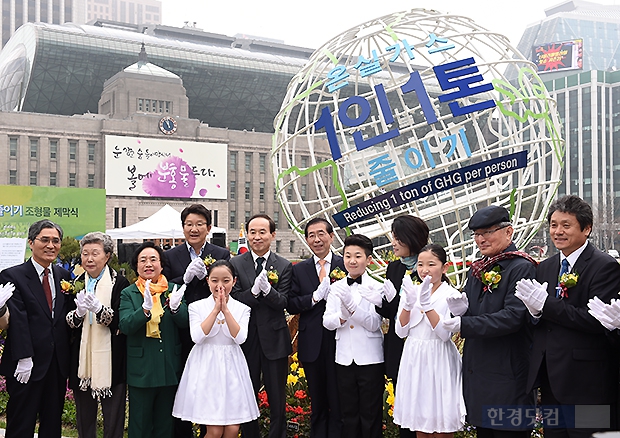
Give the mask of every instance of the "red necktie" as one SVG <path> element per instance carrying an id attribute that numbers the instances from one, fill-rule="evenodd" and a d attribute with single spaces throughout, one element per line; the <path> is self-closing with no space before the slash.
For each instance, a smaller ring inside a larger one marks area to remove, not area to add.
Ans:
<path id="1" fill-rule="evenodd" d="M 45 268 L 43 278 L 42 285 L 49 307 L 50 311 L 52 311 L 52 295 L 49 280 L 49 268 Z"/>

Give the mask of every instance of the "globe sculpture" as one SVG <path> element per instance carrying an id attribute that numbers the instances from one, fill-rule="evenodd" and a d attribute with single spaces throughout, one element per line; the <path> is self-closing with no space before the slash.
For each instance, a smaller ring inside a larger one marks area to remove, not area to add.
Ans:
<path id="1" fill-rule="evenodd" d="M 303 227 L 312 217 L 325 217 L 337 230 L 334 249 L 341 252 L 345 235 L 358 232 L 376 240 L 374 273 L 381 275 L 390 257 L 390 229 L 393 218 L 404 213 L 420 216 L 430 225 L 432 241 L 444 245 L 455 268 L 451 272 L 457 284 L 462 282 L 467 262 L 479 256 L 467 225 L 470 217 L 479 208 L 492 204 L 508 207 L 515 230 L 514 240 L 519 248 L 526 248 L 545 220 L 546 212 L 559 184 L 564 153 L 556 107 L 532 63 L 522 56 L 505 37 L 480 27 L 468 18 L 418 8 L 372 20 L 342 33 L 315 51 L 302 70 L 291 81 L 281 108 L 274 122 L 275 134 L 271 158 L 277 195 L 291 226 L 303 236 Z M 301 187 L 312 183 L 317 195 L 310 198 Z M 319 151 L 328 151 L 330 159 L 321 159 Z"/>

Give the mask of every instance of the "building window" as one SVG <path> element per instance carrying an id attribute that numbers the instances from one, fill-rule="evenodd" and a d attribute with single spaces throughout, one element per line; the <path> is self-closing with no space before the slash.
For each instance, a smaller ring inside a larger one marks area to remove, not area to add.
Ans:
<path id="1" fill-rule="evenodd" d="M 236 211 L 233 210 L 229 212 L 229 228 L 232 229 L 236 229 L 237 226 L 236 221 Z"/>
<path id="2" fill-rule="evenodd" d="M 287 192 L 287 197 L 288 201 L 292 201 L 293 195 L 293 187 L 291 186 L 289 186 Z"/>
<path id="3" fill-rule="evenodd" d="M 276 253 L 279 253 L 281 248 L 281 242 L 280 240 L 276 240 Z"/>
<path id="4" fill-rule="evenodd" d="M 140 98 L 138 99 L 137 110 L 141 112 L 142 112 L 144 107 L 144 99 Z"/>
<path id="5" fill-rule="evenodd" d="M 17 170 L 10 170 L 9 175 L 9 184 L 13 185 L 17 185 Z"/>
<path id="6" fill-rule="evenodd" d="M 34 185 L 34 186 L 38 185 L 37 176 L 37 171 L 30 171 L 30 185 Z"/>
<path id="7" fill-rule="evenodd" d="M 260 171 L 261 173 L 265 173 L 266 169 L 266 154 L 261 153 L 259 156 L 259 165 Z"/>
<path id="8" fill-rule="evenodd" d="M 306 201 L 307 199 L 307 184 L 301 184 L 301 196 L 302 200 Z"/>
<path id="9" fill-rule="evenodd" d="M 37 158 L 38 152 L 39 140 L 37 139 L 30 139 L 30 158 Z"/>
<path id="10" fill-rule="evenodd" d="M 94 162 L 95 160 L 95 143 L 88 143 L 88 161 L 90 162 Z"/>
<path id="11" fill-rule="evenodd" d="M 58 140 L 50 140 L 49 144 L 50 152 L 50 159 L 52 160 L 56 160 L 57 156 L 58 148 Z"/>
<path id="12" fill-rule="evenodd" d="M 16 137 L 10 137 L 9 140 L 10 157 L 15 157 L 17 156 L 18 138 Z"/>
<path id="13" fill-rule="evenodd" d="M 49 183 L 50 186 L 57 186 L 57 172 L 50 172 L 50 176 Z"/>
<path id="14" fill-rule="evenodd" d="M 289 251 L 290 253 L 294 253 L 295 249 L 295 240 L 290 240 L 289 243 Z"/>
<path id="15" fill-rule="evenodd" d="M 264 200 L 265 198 L 265 184 L 264 182 L 260 182 L 259 189 L 259 198 L 260 200 Z"/>
<path id="16" fill-rule="evenodd" d="M 69 173 L 69 187 L 76 187 L 76 173 Z"/>
<path id="17" fill-rule="evenodd" d="M 95 184 L 94 185 L 95 179 L 95 175 L 93 174 L 88 174 L 88 188 L 94 188 Z"/>
<path id="18" fill-rule="evenodd" d="M 273 213 L 273 219 L 275 224 L 275 228 L 278 229 L 279 229 L 279 212 L 277 211 Z"/>
<path id="19" fill-rule="evenodd" d="M 229 182 L 230 186 L 230 199 L 236 199 L 236 181 L 231 181 Z"/>
<path id="20" fill-rule="evenodd" d="M 77 141 L 69 141 L 69 158 L 70 160 L 74 160 L 76 159 L 77 147 Z"/>
<path id="21" fill-rule="evenodd" d="M 250 199 L 251 201 L 251 187 L 250 182 L 245 182 L 245 200 L 249 201 Z"/>
<path id="22" fill-rule="evenodd" d="M 308 157 L 306 156 L 302 156 L 301 159 L 301 167 L 305 169 L 306 168 L 308 167 Z"/>
<path id="23" fill-rule="evenodd" d="M 250 219 L 251 215 L 251 212 L 249 211 L 245 211 L 244 223 L 247 224 L 247 223 Z"/>
<path id="24" fill-rule="evenodd" d="M 237 153 L 235 152 L 231 152 L 229 155 L 229 162 L 230 170 L 235 171 L 237 170 Z"/>
<path id="25" fill-rule="evenodd" d="M 245 156 L 245 171 L 247 172 L 251 172 L 252 153 L 246 153 Z"/>

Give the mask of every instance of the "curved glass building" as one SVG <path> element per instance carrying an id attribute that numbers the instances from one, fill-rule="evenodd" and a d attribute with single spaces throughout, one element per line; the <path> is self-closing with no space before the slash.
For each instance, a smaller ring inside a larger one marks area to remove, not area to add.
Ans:
<path id="1" fill-rule="evenodd" d="M 142 44 L 147 48 L 149 61 L 179 76 L 183 81 L 189 100 L 189 117 L 214 127 L 263 132 L 273 132 L 273 120 L 281 105 L 288 83 L 308 59 L 313 50 L 260 41 L 245 40 L 193 30 L 177 29 L 164 26 L 144 27 L 142 32 L 108 27 L 68 24 L 27 23 L 16 32 L 0 53 L 0 111 L 19 111 L 63 115 L 97 113 L 104 81 L 134 62 Z"/>

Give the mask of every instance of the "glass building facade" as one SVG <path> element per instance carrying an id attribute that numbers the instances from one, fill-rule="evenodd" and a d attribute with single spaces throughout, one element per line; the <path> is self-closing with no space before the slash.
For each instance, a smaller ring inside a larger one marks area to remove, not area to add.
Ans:
<path id="1" fill-rule="evenodd" d="M 215 127 L 262 132 L 273 132 L 273 121 L 279 109 L 289 82 L 309 57 L 311 50 L 289 48 L 286 52 L 276 45 L 255 52 L 238 46 L 228 37 L 193 32 L 193 41 L 181 40 L 168 33 L 149 33 L 86 25 L 56 25 L 38 23 L 23 25 L 10 40 L 0 54 L 0 111 L 21 111 L 62 115 L 97 113 L 104 81 L 134 62 L 143 42 L 146 47 L 150 62 L 174 73 L 182 79 L 190 102 L 189 117 Z"/>

